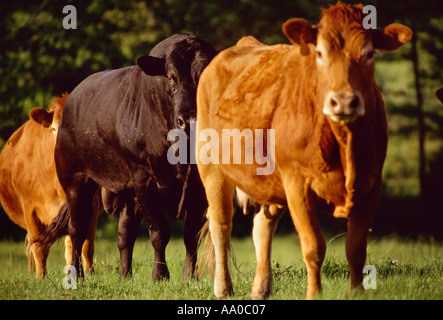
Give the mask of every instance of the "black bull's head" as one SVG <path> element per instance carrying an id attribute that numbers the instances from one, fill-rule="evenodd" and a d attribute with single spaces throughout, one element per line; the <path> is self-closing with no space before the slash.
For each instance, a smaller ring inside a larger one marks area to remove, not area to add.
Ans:
<path id="1" fill-rule="evenodd" d="M 161 76 L 167 78 L 165 87 L 174 109 L 173 128 L 178 128 L 186 131 L 189 137 L 190 121 L 195 120 L 196 116 L 196 91 L 199 78 L 204 69 L 217 53 L 211 46 L 204 41 L 192 35 L 186 34 L 177 34 L 159 43 L 150 53 L 150 55 L 139 57 L 136 62 L 143 72 L 151 76 Z M 183 37 L 183 40 L 170 45 L 170 42 L 178 40 Z"/>

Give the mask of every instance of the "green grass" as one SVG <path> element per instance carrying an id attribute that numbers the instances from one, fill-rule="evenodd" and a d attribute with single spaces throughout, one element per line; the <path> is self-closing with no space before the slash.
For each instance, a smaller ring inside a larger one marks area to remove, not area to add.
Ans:
<path id="1" fill-rule="evenodd" d="M 39 281 L 28 274 L 23 242 L 0 241 L 0 299 L 214 299 L 211 279 L 207 276 L 200 280 L 181 280 L 181 272 L 184 256 L 184 246 L 181 239 L 172 239 L 167 249 L 167 261 L 172 278 L 168 281 L 152 282 L 151 277 L 153 261 L 153 252 L 149 242 L 139 237 L 136 243 L 134 252 L 133 279 L 124 281 L 119 280 L 119 257 L 116 241 L 97 239 L 96 244 L 96 253 L 94 259 L 95 273 L 86 277 L 76 290 L 66 290 L 62 287 L 64 260 L 64 250 L 63 241 L 54 245 L 48 260 L 48 277 Z M 368 244 L 368 255 L 367 264 L 374 265 L 377 271 L 377 290 L 366 290 L 362 293 L 349 293 L 349 272 L 344 249 L 344 236 L 339 236 L 329 240 L 326 258 L 322 269 L 323 293 L 318 299 L 443 299 L 443 244 L 430 240 L 413 241 L 393 237 L 387 238 L 370 238 Z M 306 287 L 306 274 L 300 251 L 297 235 L 276 236 L 273 245 L 273 265 L 274 281 L 273 294 L 270 299 L 304 299 Z M 235 294 L 231 299 L 249 299 L 255 267 L 255 255 L 251 237 L 232 240 L 237 262 L 237 269 L 231 263 L 231 271 Z"/>

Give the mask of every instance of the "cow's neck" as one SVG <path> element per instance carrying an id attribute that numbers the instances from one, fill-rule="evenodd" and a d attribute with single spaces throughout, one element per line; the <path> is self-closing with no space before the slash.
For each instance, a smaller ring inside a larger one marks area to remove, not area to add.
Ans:
<path id="1" fill-rule="evenodd" d="M 344 122 L 338 124 L 330 122 L 326 117 L 322 115 L 317 115 L 317 121 L 316 125 L 320 127 L 315 131 L 317 135 L 315 139 L 319 142 L 313 144 L 314 148 L 318 148 L 316 153 L 318 157 L 318 166 L 319 170 L 326 173 L 332 171 L 336 172 L 337 169 L 342 170 L 343 178 L 339 183 L 344 183 L 344 187 L 346 194 L 344 198 L 344 202 L 340 201 L 341 205 L 337 205 L 333 213 L 335 217 L 348 217 L 354 204 L 355 183 L 357 175 L 354 154 L 355 156 L 355 139 L 357 138 L 353 130 L 347 126 Z M 312 109 L 321 110 L 318 107 Z"/>

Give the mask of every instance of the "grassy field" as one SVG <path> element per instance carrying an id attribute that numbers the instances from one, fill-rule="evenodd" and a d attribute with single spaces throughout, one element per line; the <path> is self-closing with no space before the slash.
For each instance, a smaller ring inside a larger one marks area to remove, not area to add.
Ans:
<path id="1" fill-rule="evenodd" d="M 181 271 L 184 255 L 184 246 L 181 239 L 172 239 L 167 249 L 167 260 L 172 278 L 168 281 L 152 282 L 151 277 L 153 254 L 149 241 L 139 238 L 135 245 L 133 270 L 134 274 L 131 280 L 119 281 L 119 257 L 116 241 L 97 239 L 96 244 L 96 252 L 94 260 L 95 273 L 86 277 L 76 290 L 66 290 L 62 287 L 64 260 L 64 247 L 62 241 L 53 246 L 48 261 L 48 275 L 46 279 L 38 281 L 28 274 L 23 242 L 0 241 L 0 299 L 214 299 L 211 280 L 208 275 L 199 281 L 193 279 L 185 281 L 181 279 Z M 323 293 L 318 299 L 443 299 L 443 244 L 429 240 L 413 241 L 394 237 L 386 238 L 370 238 L 368 244 L 368 254 L 367 265 L 375 265 L 377 274 L 377 290 L 366 290 L 361 294 L 348 293 L 348 281 L 349 273 L 344 250 L 344 236 L 338 236 L 329 240 L 326 258 L 322 269 Z M 273 263 L 274 283 L 273 294 L 270 299 L 304 299 L 306 287 L 306 275 L 297 235 L 276 236 L 273 245 Z M 255 267 L 255 257 L 251 238 L 233 239 L 233 246 L 236 254 L 237 268 L 231 266 L 235 294 L 231 299 L 249 299 Z"/>

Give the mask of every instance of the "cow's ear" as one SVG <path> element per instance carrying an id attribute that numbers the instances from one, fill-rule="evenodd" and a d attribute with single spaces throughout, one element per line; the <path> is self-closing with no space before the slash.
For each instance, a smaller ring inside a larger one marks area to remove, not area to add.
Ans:
<path id="1" fill-rule="evenodd" d="M 54 114 L 53 112 L 48 112 L 45 110 L 41 108 L 35 108 L 30 111 L 30 118 L 41 125 L 46 128 L 50 127 L 52 123 Z"/>
<path id="2" fill-rule="evenodd" d="M 443 86 L 441 87 L 438 89 L 437 89 L 435 93 L 438 99 L 443 103 Z"/>
<path id="3" fill-rule="evenodd" d="M 166 76 L 165 66 L 166 60 L 162 58 L 160 58 L 149 56 L 142 56 L 136 59 L 136 63 L 143 71 L 145 73 L 148 75 L 153 76 L 162 75 Z"/>
<path id="4" fill-rule="evenodd" d="M 315 26 L 311 26 L 305 19 L 297 18 L 292 18 L 284 23 L 282 27 L 283 32 L 286 36 L 293 44 L 297 44 L 301 46 L 301 54 L 308 54 L 309 51 L 306 45 L 310 43 L 316 45 L 317 29 Z"/>
<path id="5" fill-rule="evenodd" d="M 394 23 L 389 25 L 382 30 L 376 29 L 373 34 L 373 44 L 374 48 L 379 50 L 386 51 L 393 51 L 397 49 L 407 42 L 411 39 L 413 34 L 412 30 L 408 27 L 398 23 Z"/>

